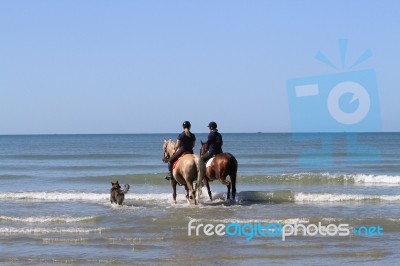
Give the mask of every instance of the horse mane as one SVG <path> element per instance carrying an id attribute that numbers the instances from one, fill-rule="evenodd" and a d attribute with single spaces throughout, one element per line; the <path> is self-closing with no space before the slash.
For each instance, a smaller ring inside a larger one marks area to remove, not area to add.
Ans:
<path id="1" fill-rule="evenodd" d="M 174 151 L 175 146 L 175 142 L 171 139 L 164 139 L 164 146 L 165 144 L 164 148 L 167 149 L 165 150 L 170 152 L 170 155 L 172 155 Z"/>
<path id="2" fill-rule="evenodd" d="M 170 138 L 168 139 L 164 139 L 164 142 L 168 144 L 166 145 L 175 145 L 175 142 Z"/>
<path id="3" fill-rule="evenodd" d="M 200 156 L 204 154 L 206 152 L 205 148 L 207 148 L 204 146 L 208 143 L 202 141 L 201 139 L 200 143 L 201 141 L 200 150 Z M 204 152 L 203 150 L 204 148 Z"/>

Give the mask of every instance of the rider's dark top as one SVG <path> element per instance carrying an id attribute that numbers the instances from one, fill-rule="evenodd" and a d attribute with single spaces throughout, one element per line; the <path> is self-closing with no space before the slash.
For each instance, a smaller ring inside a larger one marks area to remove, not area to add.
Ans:
<path id="1" fill-rule="evenodd" d="M 206 144 L 206 149 L 207 149 L 209 153 L 216 155 L 217 154 L 222 153 L 222 147 L 223 143 L 222 136 L 218 131 L 219 130 L 215 129 L 210 131 Z"/>
<path id="2" fill-rule="evenodd" d="M 180 135 L 179 133 L 178 140 L 182 141 L 181 142 L 181 147 L 180 145 L 179 149 L 182 149 L 187 152 L 193 153 L 193 143 L 196 139 L 195 135 L 193 133 L 189 132 L 190 137 L 185 134 L 185 131 L 183 131 Z"/>

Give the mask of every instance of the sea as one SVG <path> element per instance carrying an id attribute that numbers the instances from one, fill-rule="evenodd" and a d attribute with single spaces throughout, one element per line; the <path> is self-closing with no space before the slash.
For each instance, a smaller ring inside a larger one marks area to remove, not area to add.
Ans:
<path id="1" fill-rule="evenodd" d="M 171 184 L 164 179 L 168 166 L 162 162 L 164 139 L 176 139 L 178 134 L 11 135 L 0 135 L 0 264 L 5 265 L 331 265 L 348 264 L 373 265 L 397 265 L 400 259 L 400 133 L 222 133 L 224 142 L 223 151 L 232 153 L 239 162 L 236 200 L 226 200 L 227 188 L 218 181 L 210 183 L 214 198 L 211 202 L 204 187 L 198 206 L 186 203 L 184 187 L 178 187 L 177 203 L 173 203 Z M 121 185 L 130 184 L 130 189 L 122 207 L 109 202 L 111 183 L 118 180 Z M 195 153 L 199 152 L 199 142 L 207 138 L 206 133 L 197 135 Z"/>

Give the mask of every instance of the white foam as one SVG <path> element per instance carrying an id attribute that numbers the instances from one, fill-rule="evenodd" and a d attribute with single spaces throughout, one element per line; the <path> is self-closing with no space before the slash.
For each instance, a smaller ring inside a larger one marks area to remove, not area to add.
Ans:
<path id="1" fill-rule="evenodd" d="M 400 222 L 400 218 L 387 218 L 388 221 L 395 222 Z"/>
<path id="2" fill-rule="evenodd" d="M 170 193 L 162 193 L 156 194 L 152 193 L 146 194 L 131 194 L 125 195 L 125 199 L 132 200 L 136 200 L 151 201 L 158 200 L 167 201 L 172 199 L 172 192 Z M 178 199 L 182 198 L 183 200 L 185 198 L 183 194 L 181 193 L 180 192 L 177 196 L 177 200 Z"/>
<path id="3" fill-rule="evenodd" d="M 75 200 L 96 201 L 109 199 L 109 194 L 103 193 L 92 193 L 74 192 L 68 193 L 70 192 L 16 192 L 18 193 L 12 192 L 8 192 L 4 193 L 0 193 L 0 199 L 23 200 L 33 200 L 66 201 Z"/>
<path id="4" fill-rule="evenodd" d="M 305 193 L 301 192 L 299 193 L 295 193 L 295 202 L 333 202 L 356 201 L 375 200 L 388 201 L 400 201 L 400 195 L 377 195 L 355 194 L 347 194 L 325 193 Z"/>
<path id="5" fill-rule="evenodd" d="M 318 179 L 322 177 L 329 180 L 333 180 L 337 179 L 341 181 L 348 182 L 353 182 L 357 184 L 389 185 L 400 185 L 400 176 L 386 175 L 360 174 L 362 173 L 356 174 L 332 174 L 327 172 L 321 173 L 301 172 L 303 173 L 289 174 L 282 174 L 283 177 L 288 177 L 287 181 L 296 181 L 311 177 L 312 178 Z M 294 180 L 290 179 L 290 177 L 294 177 Z"/>
<path id="6" fill-rule="evenodd" d="M 8 192 L 4 193 L 0 193 L 0 200 L 29 200 L 52 201 L 91 201 L 103 203 L 109 203 L 109 194 L 105 193 L 88 193 L 50 192 L 25 192 L 15 193 Z M 295 202 L 329 202 L 352 201 L 374 200 L 391 201 L 400 201 L 400 195 L 378 195 L 356 194 L 324 193 L 316 193 L 298 192 L 293 194 Z M 143 201 L 163 203 L 168 203 L 172 201 L 171 193 L 151 193 L 149 194 L 127 194 L 125 197 L 125 201 Z M 41 222 L 76 222 L 83 219 L 93 219 L 93 217 L 47 217 L 12 218 L 15 219 L 21 219 L 20 222 L 29 222 L 29 221 L 38 223 Z M 177 201 L 186 203 L 185 197 L 181 192 L 177 197 Z M 0 216 L 0 219 L 12 219 L 5 216 Z M 204 197 L 200 200 L 204 202 Z"/>
<path id="7" fill-rule="evenodd" d="M 91 220 L 95 218 L 94 216 L 80 217 L 73 217 L 63 216 L 59 217 L 51 216 L 28 217 L 18 217 L 4 216 L 0 216 L 0 221 L 2 220 L 7 221 L 25 223 L 73 223 L 87 221 Z"/>
<path id="8" fill-rule="evenodd" d="M 110 197 L 109 193 L 95 193 L 73 192 L 16 192 L 7 192 L 3 193 L 0 193 L 0 200 L 30 200 L 53 201 L 93 201 L 97 202 L 102 201 L 109 201 Z M 152 193 L 148 194 L 126 194 L 124 199 L 133 200 L 146 200 L 144 201 L 153 200 L 169 200 L 171 197 L 171 193 L 160 193 L 158 194 Z"/>
<path id="9" fill-rule="evenodd" d="M 379 175 L 373 175 L 357 174 L 359 175 L 355 175 L 354 178 L 355 183 L 375 184 L 385 184 L 396 185 L 400 185 L 400 176 Z"/>

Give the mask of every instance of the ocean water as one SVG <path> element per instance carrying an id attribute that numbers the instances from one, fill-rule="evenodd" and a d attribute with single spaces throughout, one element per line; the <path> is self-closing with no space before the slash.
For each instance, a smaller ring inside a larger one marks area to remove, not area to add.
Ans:
<path id="1" fill-rule="evenodd" d="M 198 206 L 186 204 L 183 187 L 178 187 L 177 205 L 173 203 L 171 185 L 163 178 L 168 167 L 161 161 L 163 138 L 176 138 L 178 134 L 86 135 L 42 135 L 0 136 L 0 263 L 8 265 L 46 264 L 91 265 L 225 265 L 335 265 L 344 263 L 396 265 L 400 259 L 400 133 L 320 134 L 260 134 L 224 134 L 224 151 L 230 152 L 239 160 L 236 201 L 226 201 L 226 187 L 217 181 L 210 183 L 215 201 L 209 201 L 205 188 Z M 110 181 L 131 185 L 123 206 L 112 205 L 109 200 Z M 220 223 L 226 228 L 225 235 L 206 235 Z M 196 134 L 198 140 L 206 138 L 206 134 Z M 350 231 L 338 231 L 340 225 Z M 205 232 L 204 227 L 208 223 L 210 231 Z M 297 225 L 297 234 L 290 232 Z"/>

